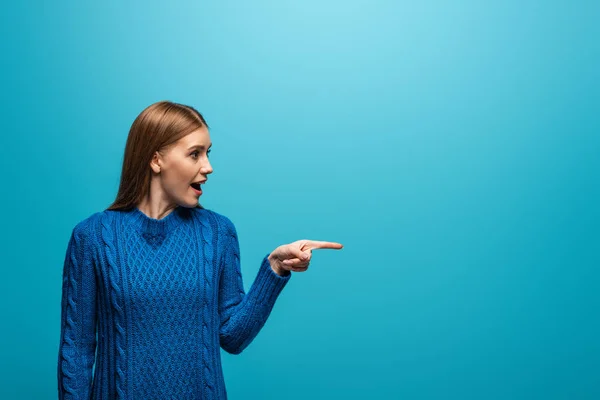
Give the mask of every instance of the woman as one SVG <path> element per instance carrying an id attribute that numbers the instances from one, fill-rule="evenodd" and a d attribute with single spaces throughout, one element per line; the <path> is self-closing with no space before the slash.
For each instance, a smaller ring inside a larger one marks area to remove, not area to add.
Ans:
<path id="1" fill-rule="evenodd" d="M 208 156 L 211 146 L 208 127 L 202 115 L 192 107 L 165 101 L 150 105 L 133 121 L 126 144 L 120 185 L 116 200 L 107 210 L 94 214 L 74 226 L 68 245 L 63 270 L 61 329 L 58 365 L 58 390 L 60 399 L 227 399 L 220 358 L 220 347 L 231 354 L 239 354 L 249 345 L 266 321 L 278 296 L 291 277 L 291 271 L 300 272 L 307 270 L 314 248 L 342 249 L 340 243 L 303 240 L 280 246 L 264 257 L 252 287 L 245 293 L 241 276 L 239 244 L 235 225 L 226 217 L 197 204 L 209 175 L 213 172 Z"/>

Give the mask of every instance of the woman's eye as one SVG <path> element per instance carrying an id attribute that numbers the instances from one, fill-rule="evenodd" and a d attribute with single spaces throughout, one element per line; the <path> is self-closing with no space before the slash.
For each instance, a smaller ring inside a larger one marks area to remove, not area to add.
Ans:
<path id="1" fill-rule="evenodd" d="M 194 157 L 192 158 L 197 158 L 199 153 L 198 151 L 195 151 L 190 154 Z M 212 150 L 208 150 L 207 153 L 207 157 L 209 157 L 209 155 L 211 151 Z"/>

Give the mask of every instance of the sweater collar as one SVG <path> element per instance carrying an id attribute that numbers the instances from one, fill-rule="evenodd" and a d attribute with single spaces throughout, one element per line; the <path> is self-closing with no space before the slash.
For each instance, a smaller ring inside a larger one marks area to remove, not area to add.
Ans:
<path id="1" fill-rule="evenodd" d="M 130 223 L 143 234 L 151 236 L 165 236 L 180 224 L 185 219 L 184 212 L 185 212 L 184 207 L 179 205 L 168 214 L 161 219 L 157 219 L 150 217 L 141 211 L 136 205 L 130 213 Z"/>

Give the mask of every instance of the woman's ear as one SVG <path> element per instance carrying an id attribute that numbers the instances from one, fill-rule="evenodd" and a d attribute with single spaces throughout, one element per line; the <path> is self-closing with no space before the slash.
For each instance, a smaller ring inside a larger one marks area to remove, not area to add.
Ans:
<path id="1" fill-rule="evenodd" d="M 160 167 L 161 162 L 161 158 L 159 153 L 157 152 L 155 152 L 150 163 L 150 166 L 153 171 L 157 174 L 159 174 L 161 169 L 161 165 Z"/>

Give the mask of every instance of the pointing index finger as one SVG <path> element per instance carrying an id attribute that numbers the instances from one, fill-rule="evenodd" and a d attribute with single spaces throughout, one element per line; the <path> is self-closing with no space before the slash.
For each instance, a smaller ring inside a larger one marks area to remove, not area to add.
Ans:
<path id="1" fill-rule="evenodd" d="M 343 245 L 337 242 L 321 241 L 307 240 L 304 246 L 313 249 L 339 249 L 343 248 Z"/>

